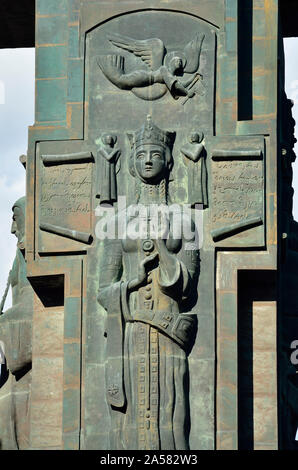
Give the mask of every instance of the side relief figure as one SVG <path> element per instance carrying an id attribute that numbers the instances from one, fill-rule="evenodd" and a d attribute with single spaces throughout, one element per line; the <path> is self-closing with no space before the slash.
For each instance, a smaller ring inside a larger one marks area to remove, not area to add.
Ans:
<path id="1" fill-rule="evenodd" d="M 163 41 L 157 38 L 142 40 L 138 40 L 117 34 L 109 34 L 108 39 L 112 44 L 118 48 L 128 51 L 141 60 L 135 60 L 135 70 L 131 71 L 126 71 L 125 62 L 125 58 L 120 55 L 110 54 L 98 57 L 98 64 L 105 76 L 117 87 L 124 90 L 130 90 L 137 96 L 145 100 L 155 100 L 161 98 L 168 91 L 172 94 L 173 98 L 177 99 L 181 96 L 187 96 L 189 99 L 195 95 L 194 86 L 198 80 L 202 77 L 199 71 L 201 51 L 205 35 L 198 33 L 193 40 L 188 43 L 183 50 L 168 52 L 167 54 Z"/>
<path id="2" fill-rule="evenodd" d="M 202 143 L 204 137 L 204 133 L 197 133 L 193 132 L 189 137 L 189 141 L 181 148 L 181 152 L 188 161 L 186 163 L 188 171 L 188 188 L 189 202 L 192 207 L 196 204 L 202 204 L 206 207 L 208 205 L 207 182 L 206 155 L 205 149 Z"/>
<path id="3" fill-rule="evenodd" d="M 4 352 L 8 371 L 8 375 L 13 374 L 8 378 L 11 382 L 10 397 L 10 409 L 3 410 L 0 403 L 0 434 L 2 448 L 17 449 L 27 449 L 29 445 L 29 412 L 32 354 L 32 323 L 33 301 L 33 290 L 26 276 L 26 265 L 24 257 L 25 243 L 25 220 L 26 200 L 24 196 L 13 205 L 13 219 L 11 231 L 18 239 L 16 256 L 9 277 L 8 284 L 12 289 L 12 307 L 2 313 L 5 295 L 1 304 L 0 329 L 0 340 L 4 347 Z"/>
<path id="4" fill-rule="evenodd" d="M 197 283 L 199 274 L 199 249 L 187 250 L 187 243 L 195 240 L 195 231 L 192 221 L 183 220 L 188 232 L 194 234 L 185 238 L 183 234 L 175 239 L 174 223 L 171 215 L 168 220 L 168 238 L 152 237 L 149 228 L 146 237 L 134 239 L 127 237 L 121 239 L 121 232 L 115 238 L 103 240 L 102 251 L 99 264 L 99 285 L 98 300 L 107 312 L 107 340 L 106 391 L 111 416 L 110 449 L 124 450 L 139 449 L 157 450 L 162 449 L 188 449 L 190 417 L 189 413 L 188 368 L 188 355 L 196 335 L 197 317 L 192 310 L 196 302 Z M 144 209 L 143 218 L 146 227 L 150 227 L 150 211 L 151 203 L 168 205 L 168 180 L 173 165 L 172 148 L 175 134 L 161 130 L 152 123 L 150 115 L 142 128 L 129 136 L 131 146 L 130 173 L 137 181 L 137 200 Z M 116 227 L 120 219 L 127 229 L 133 218 L 128 206 L 127 215 L 120 213 L 116 216 Z"/>
<path id="5" fill-rule="evenodd" d="M 108 203 L 110 204 L 118 200 L 117 199 L 116 166 L 121 153 L 119 148 L 115 147 L 117 140 L 117 136 L 107 134 L 101 137 L 102 145 L 99 149 L 97 155 L 97 196 L 99 196 L 102 203 Z"/>

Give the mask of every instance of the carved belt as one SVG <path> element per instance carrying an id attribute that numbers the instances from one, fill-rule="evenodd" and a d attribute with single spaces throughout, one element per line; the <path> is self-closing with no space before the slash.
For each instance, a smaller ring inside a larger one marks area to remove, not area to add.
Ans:
<path id="1" fill-rule="evenodd" d="M 171 338 L 183 348 L 187 347 L 194 333 L 196 318 L 196 314 L 188 314 L 168 312 L 158 311 L 154 312 L 142 311 L 138 310 L 133 317 L 126 320 L 130 322 L 142 322 L 150 325 L 156 328 Z"/>

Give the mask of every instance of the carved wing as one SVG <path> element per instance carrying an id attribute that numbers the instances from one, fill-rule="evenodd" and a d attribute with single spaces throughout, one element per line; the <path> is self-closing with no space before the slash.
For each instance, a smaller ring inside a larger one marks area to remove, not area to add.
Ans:
<path id="1" fill-rule="evenodd" d="M 200 58 L 202 46 L 205 36 L 205 34 L 199 33 L 197 33 L 194 39 L 187 44 L 184 49 L 184 54 L 186 59 L 186 63 L 184 68 L 184 72 L 190 73 L 194 73 L 198 71 L 199 66 L 200 62 Z"/>
<path id="2" fill-rule="evenodd" d="M 133 53 L 136 56 L 141 58 L 153 71 L 158 69 L 163 63 L 163 59 L 165 54 L 165 48 L 163 43 L 160 39 L 156 38 L 149 39 L 145 40 L 137 40 L 124 36 L 120 35 L 113 33 L 115 34 L 109 34 L 108 38 L 111 43 L 115 46 Z"/>

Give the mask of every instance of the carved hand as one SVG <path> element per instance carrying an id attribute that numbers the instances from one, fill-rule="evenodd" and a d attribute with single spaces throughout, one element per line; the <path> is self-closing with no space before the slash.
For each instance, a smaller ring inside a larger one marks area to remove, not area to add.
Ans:
<path id="1" fill-rule="evenodd" d="M 186 87 L 178 80 L 175 83 L 175 90 L 179 93 L 184 96 L 188 96 L 188 92 L 189 93 Z"/>
<path id="2" fill-rule="evenodd" d="M 136 279 L 132 280 L 128 283 L 128 290 L 129 292 L 139 287 L 146 281 L 147 275 L 147 264 L 148 264 L 152 261 L 158 256 L 158 255 L 157 251 L 141 261 L 139 265 L 138 276 Z"/>

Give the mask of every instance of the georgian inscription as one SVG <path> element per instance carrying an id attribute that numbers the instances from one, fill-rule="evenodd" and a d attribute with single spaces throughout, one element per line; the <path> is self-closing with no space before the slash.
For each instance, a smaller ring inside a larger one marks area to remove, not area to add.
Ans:
<path id="1" fill-rule="evenodd" d="M 213 171 L 212 182 L 212 222 L 215 227 L 233 225 L 253 217 L 263 216 L 263 196 L 264 188 L 263 165 L 263 161 L 248 161 L 222 160 L 222 161 L 212 161 Z"/>
<path id="2" fill-rule="evenodd" d="M 91 163 L 84 164 L 71 164 L 52 166 L 43 168 L 40 203 L 40 216 L 42 222 L 67 227 L 74 229 L 84 230 L 90 228 L 91 198 Z"/>

